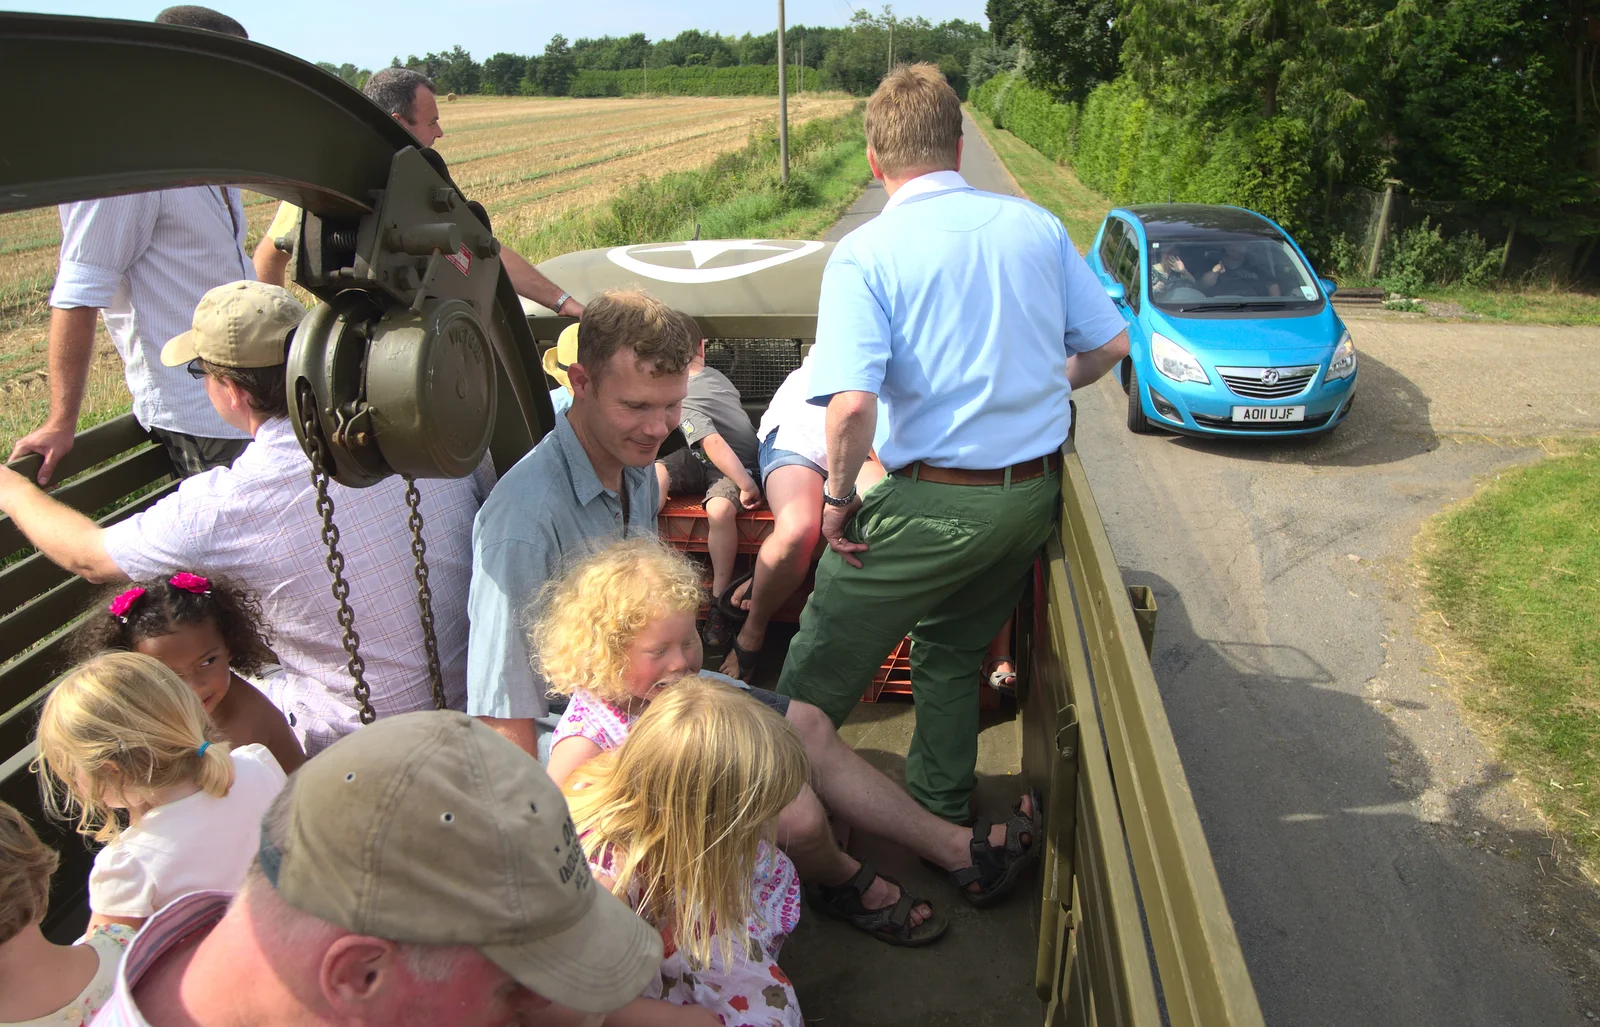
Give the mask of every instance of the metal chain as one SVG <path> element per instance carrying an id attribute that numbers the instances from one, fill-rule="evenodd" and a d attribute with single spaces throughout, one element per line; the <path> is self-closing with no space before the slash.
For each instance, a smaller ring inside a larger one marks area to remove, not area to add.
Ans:
<path id="1" fill-rule="evenodd" d="M 423 520 L 420 510 L 420 495 L 413 476 L 407 475 L 403 477 L 407 485 L 405 497 L 410 513 L 408 523 L 412 536 L 411 548 L 414 558 L 414 573 L 418 586 L 417 595 L 429 674 L 435 707 L 442 710 L 447 707 L 438 654 L 428 569 L 425 558 L 426 547 L 422 532 Z"/>
<path id="2" fill-rule="evenodd" d="M 370 703 L 370 688 L 364 677 L 364 662 L 358 651 L 359 637 L 354 629 L 354 614 L 348 602 L 350 587 L 343 573 L 345 561 L 339 550 L 340 533 L 333 520 L 334 505 L 328 491 L 327 453 L 315 417 L 315 401 L 309 395 L 302 398 L 302 426 L 312 470 L 312 481 L 317 493 L 316 506 L 322 521 L 322 539 L 328 550 L 326 565 L 332 577 L 332 593 L 339 605 L 337 619 L 342 629 L 342 644 L 347 656 L 347 669 L 354 682 L 354 694 L 359 704 L 359 720 L 364 725 L 373 723 L 377 717 Z"/>

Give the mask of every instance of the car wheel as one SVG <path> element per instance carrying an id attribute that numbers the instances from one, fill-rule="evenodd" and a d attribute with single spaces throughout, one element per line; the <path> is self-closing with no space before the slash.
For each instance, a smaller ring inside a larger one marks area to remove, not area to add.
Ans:
<path id="1" fill-rule="evenodd" d="M 1137 374 L 1136 366 L 1130 360 L 1126 377 L 1127 387 L 1127 426 L 1130 431 L 1137 434 L 1152 434 L 1153 428 L 1142 407 L 1141 398 L 1141 388 Z"/>
<path id="2" fill-rule="evenodd" d="M 1126 395 L 1130 390 L 1129 381 L 1129 376 L 1133 369 L 1133 363 L 1130 357 L 1124 358 L 1121 377 L 1121 386 Z"/>

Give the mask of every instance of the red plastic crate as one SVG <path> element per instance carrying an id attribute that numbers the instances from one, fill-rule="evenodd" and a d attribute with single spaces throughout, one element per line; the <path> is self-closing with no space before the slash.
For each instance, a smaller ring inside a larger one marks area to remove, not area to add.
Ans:
<path id="1" fill-rule="evenodd" d="M 688 496 L 668 499 L 658 518 L 658 532 L 663 541 L 684 552 L 705 554 L 708 519 L 699 500 Z M 863 702 L 877 702 L 881 697 L 908 698 L 912 696 L 910 665 L 910 638 L 903 638 L 886 657 L 862 697 Z M 773 529 L 774 517 L 769 509 L 739 511 L 736 520 L 739 533 L 738 554 L 753 557 Z M 809 572 L 803 583 L 775 614 L 773 621 L 796 623 L 814 584 L 814 574 Z M 998 706 L 998 695 L 980 683 L 980 708 L 989 709 Z M 736 570 L 736 574 L 748 569 L 747 565 Z"/>
<path id="2" fill-rule="evenodd" d="M 662 540 L 686 552 L 706 553 L 707 549 L 708 518 L 699 499 L 684 496 L 669 498 L 658 517 L 658 533 Z M 739 536 L 738 553 L 755 555 L 761 544 L 772 532 L 774 519 L 770 510 L 764 508 L 754 511 L 740 510 L 735 521 Z"/>

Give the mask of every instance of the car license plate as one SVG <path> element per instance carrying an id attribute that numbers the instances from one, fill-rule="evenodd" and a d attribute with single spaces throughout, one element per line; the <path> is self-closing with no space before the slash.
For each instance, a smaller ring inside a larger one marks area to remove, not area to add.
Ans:
<path id="1" fill-rule="evenodd" d="M 1236 422 L 1249 423 L 1304 422 L 1306 407 L 1302 406 L 1268 407 L 1236 406 L 1232 407 L 1232 420 Z"/>

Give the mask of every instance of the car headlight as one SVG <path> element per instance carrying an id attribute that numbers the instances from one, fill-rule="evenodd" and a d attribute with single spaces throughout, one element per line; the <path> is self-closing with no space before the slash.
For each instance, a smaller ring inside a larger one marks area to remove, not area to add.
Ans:
<path id="1" fill-rule="evenodd" d="M 1197 359 L 1185 349 L 1157 332 L 1152 335 L 1151 358 L 1156 369 L 1163 375 L 1175 381 L 1189 381 L 1209 384 L 1209 378 Z"/>
<path id="2" fill-rule="evenodd" d="M 1356 372 L 1357 360 L 1352 338 L 1345 330 L 1330 359 L 1326 380 L 1332 381 L 1348 378 Z"/>

